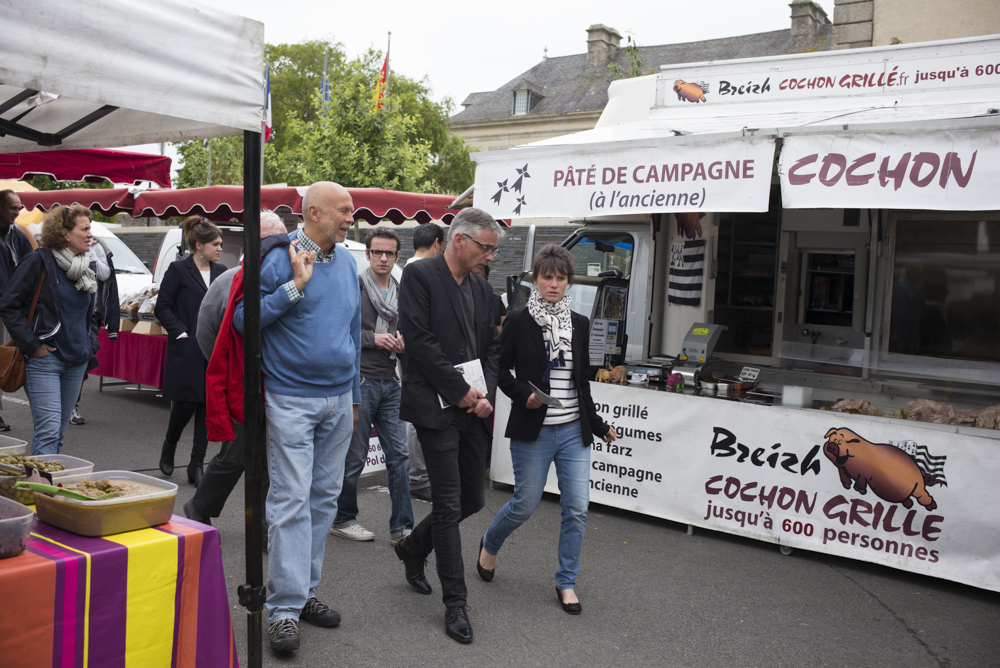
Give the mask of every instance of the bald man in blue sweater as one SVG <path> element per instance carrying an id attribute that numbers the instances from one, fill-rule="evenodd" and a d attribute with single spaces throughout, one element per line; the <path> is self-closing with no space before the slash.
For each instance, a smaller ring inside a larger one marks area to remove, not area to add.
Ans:
<path id="1" fill-rule="evenodd" d="M 343 482 L 345 458 L 358 417 L 360 395 L 361 314 L 357 265 L 348 251 L 335 249 L 352 227 L 354 207 L 350 193 L 337 183 L 319 182 L 309 187 L 303 199 L 304 228 L 290 234 L 291 244 L 286 253 L 276 249 L 266 256 L 261 266 L 261 337 L 270 484 L 267 500 L 269 565 L 267 606 L 270 648 L 281 652 L 299 649 L 298 619 L 326 628 L 339 625 L 340 615 L 315 597 L 321 577 L 326 537 L 337 512 L 337 502 Z M 243 333 L 243 301 L 235 307 L 233 323 Z"/>

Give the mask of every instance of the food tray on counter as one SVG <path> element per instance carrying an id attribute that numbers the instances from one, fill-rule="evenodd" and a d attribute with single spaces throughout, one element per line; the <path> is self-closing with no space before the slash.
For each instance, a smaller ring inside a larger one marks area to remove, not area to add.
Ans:
<path id="1" fill-rule="evenodd" d="M 97 480 L 106 478 L 112 481 L 133 481 L 154 487 L 156 491 L 136 496 L 118 497 L 102 501 L 81 501 L 60 496 L 52 497 L 42 494 L 36 494 L 36 511 L 40 521 L 83 536 L 98 537 L 165 524 L 172 516 L 178 487 L 171 482 L 129 471 L 101 471 L 58 478 L 59 484 L 66 486 L 87 479 Z"/>
<path id="2" fill-rule="evenodd" d="M 26 441 L 6 436 L 0 436 L 0 456 L 7 455 L 20 455 L 27 454 L 27 445 Z"/>
<path id="3" fill-rule="evenodd" d="M 55 479 L 60 479 L 67 476 L 82 474 L 88 474 L 92 472 L 94 468 L 94 464 L 84 459 L 62 454 L 54 455 L 38 455 L 33 458 L 43 461 L 57 462 L 67 468 L 65 470 L 57 471 L 50 471 L 50 475 Z"/>
<path id="4" fill-rule="evenodd" d="M 0 559 L 16 556 L 24 551 L 30 532 L 33 515 L 32 510 L 28 507 L 9 499 L 0 497 Z"/>

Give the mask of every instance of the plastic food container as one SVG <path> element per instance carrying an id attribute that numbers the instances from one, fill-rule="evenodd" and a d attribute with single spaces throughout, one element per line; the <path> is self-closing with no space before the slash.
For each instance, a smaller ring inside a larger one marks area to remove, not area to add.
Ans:
<path id="1" fill-rule="evenodd" d="M 22 455 L 27 454 L 27 445 L 26 441 L 6 436 L 0 436 L 0 456 L 7 455 Z"/>
<path id="2" fill-rule="evenodd" d="M 44 494 L 35 494 L 36 511 L 40 520 L 46 523 L 83 536 L 98 537 L 155 526 L 168 522 L 173 512 L 178 486 L 165 480 L 127 471 L 101 471 L 58 478 L 59 483 L 66 486 L 88 478 L 95 480 L 106 478 L 113 482 L 118 480 L 139 482 L 157 488 L 157 491 L 141 495 L 115 498 L 102 501 L 82 501 L 59 496 L 52 497 Z"/>
<path id="3" fill-rule="evenodd" d="M 15 489 L 14 486 L 17 482 L 27 481 L 27 475 L 14 475 L 0 474 L 0 498 L 6 498 L 21 504 L 28 505 L 33 505 L 34 492 L 30 490 L 23 490 Z"/>
<path id="4" fill-rule="evenodd" d="M 94 467 L 93 463 L 83 459 L 71 456 L 60 454 L 55 455 L 39 455 L 34 458 L 43 461 L 54 461 L 59 463 L 66 467 L 66 470 L 50 472 L 54 480 L 77 474 L 88 474 L 92 472 Z"/>
<path id="5" fill-rule="evenodd" d="M 0 559 L 16 556 L 24 550 L 28 539 L 34 513 L 29 507 L 6 498 L 0 498 Z"/>

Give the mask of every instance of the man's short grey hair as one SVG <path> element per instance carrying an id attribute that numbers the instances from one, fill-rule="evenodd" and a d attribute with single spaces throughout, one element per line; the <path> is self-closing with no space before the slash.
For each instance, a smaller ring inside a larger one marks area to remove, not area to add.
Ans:
<path id="1" fill-rule="evenodd" d="M 457 234 L 466 234 L 477 239 L 482 230 L 486 230 L 496 236 L 498 242 L 503 239 L 505 232 L 498 222 L 490 215 L 478 208 L 471 207 L 463 209 L 453 220 L 448 231 L 448 242 L 450 246 Z"/>
<path id="2" fill-rule="evenodd" d="M 278 234 L 283 234 L 287 232 L 287 228 L 278 214 L 271 210 L 262 209 L 260 213 L 260 236 L 263 238 Z"/>

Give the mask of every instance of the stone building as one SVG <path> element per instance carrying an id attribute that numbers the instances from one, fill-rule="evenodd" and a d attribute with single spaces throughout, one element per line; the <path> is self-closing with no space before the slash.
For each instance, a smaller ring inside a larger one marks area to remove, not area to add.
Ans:
<path id="1" fill-rule="evenodd" d="M 1000 14 L 995 0 L 836 0 L 832 24 L 822 7 L 811 0 L 793 0 L 790 4 L 790 27 L 782 30 L 687 43 L 637 47 L 646 74 L 658 71 L 660 65 L 746 58 L 936 40 L 1000 33 Z M 501 150 L 553 137 L 593 129 L 607 103 L 607 89 L 614 76 L 610 64 L 629 70 L 628 51 L 622 44 L 622 35 L 615 29 L 598 23 L 587 28 L 586 53 L 544 59 L 496 90 L 470 94 L 462 103 L 463 109 L 452 117 L 452 130 L 472 146 L 484 151 Z"/>

